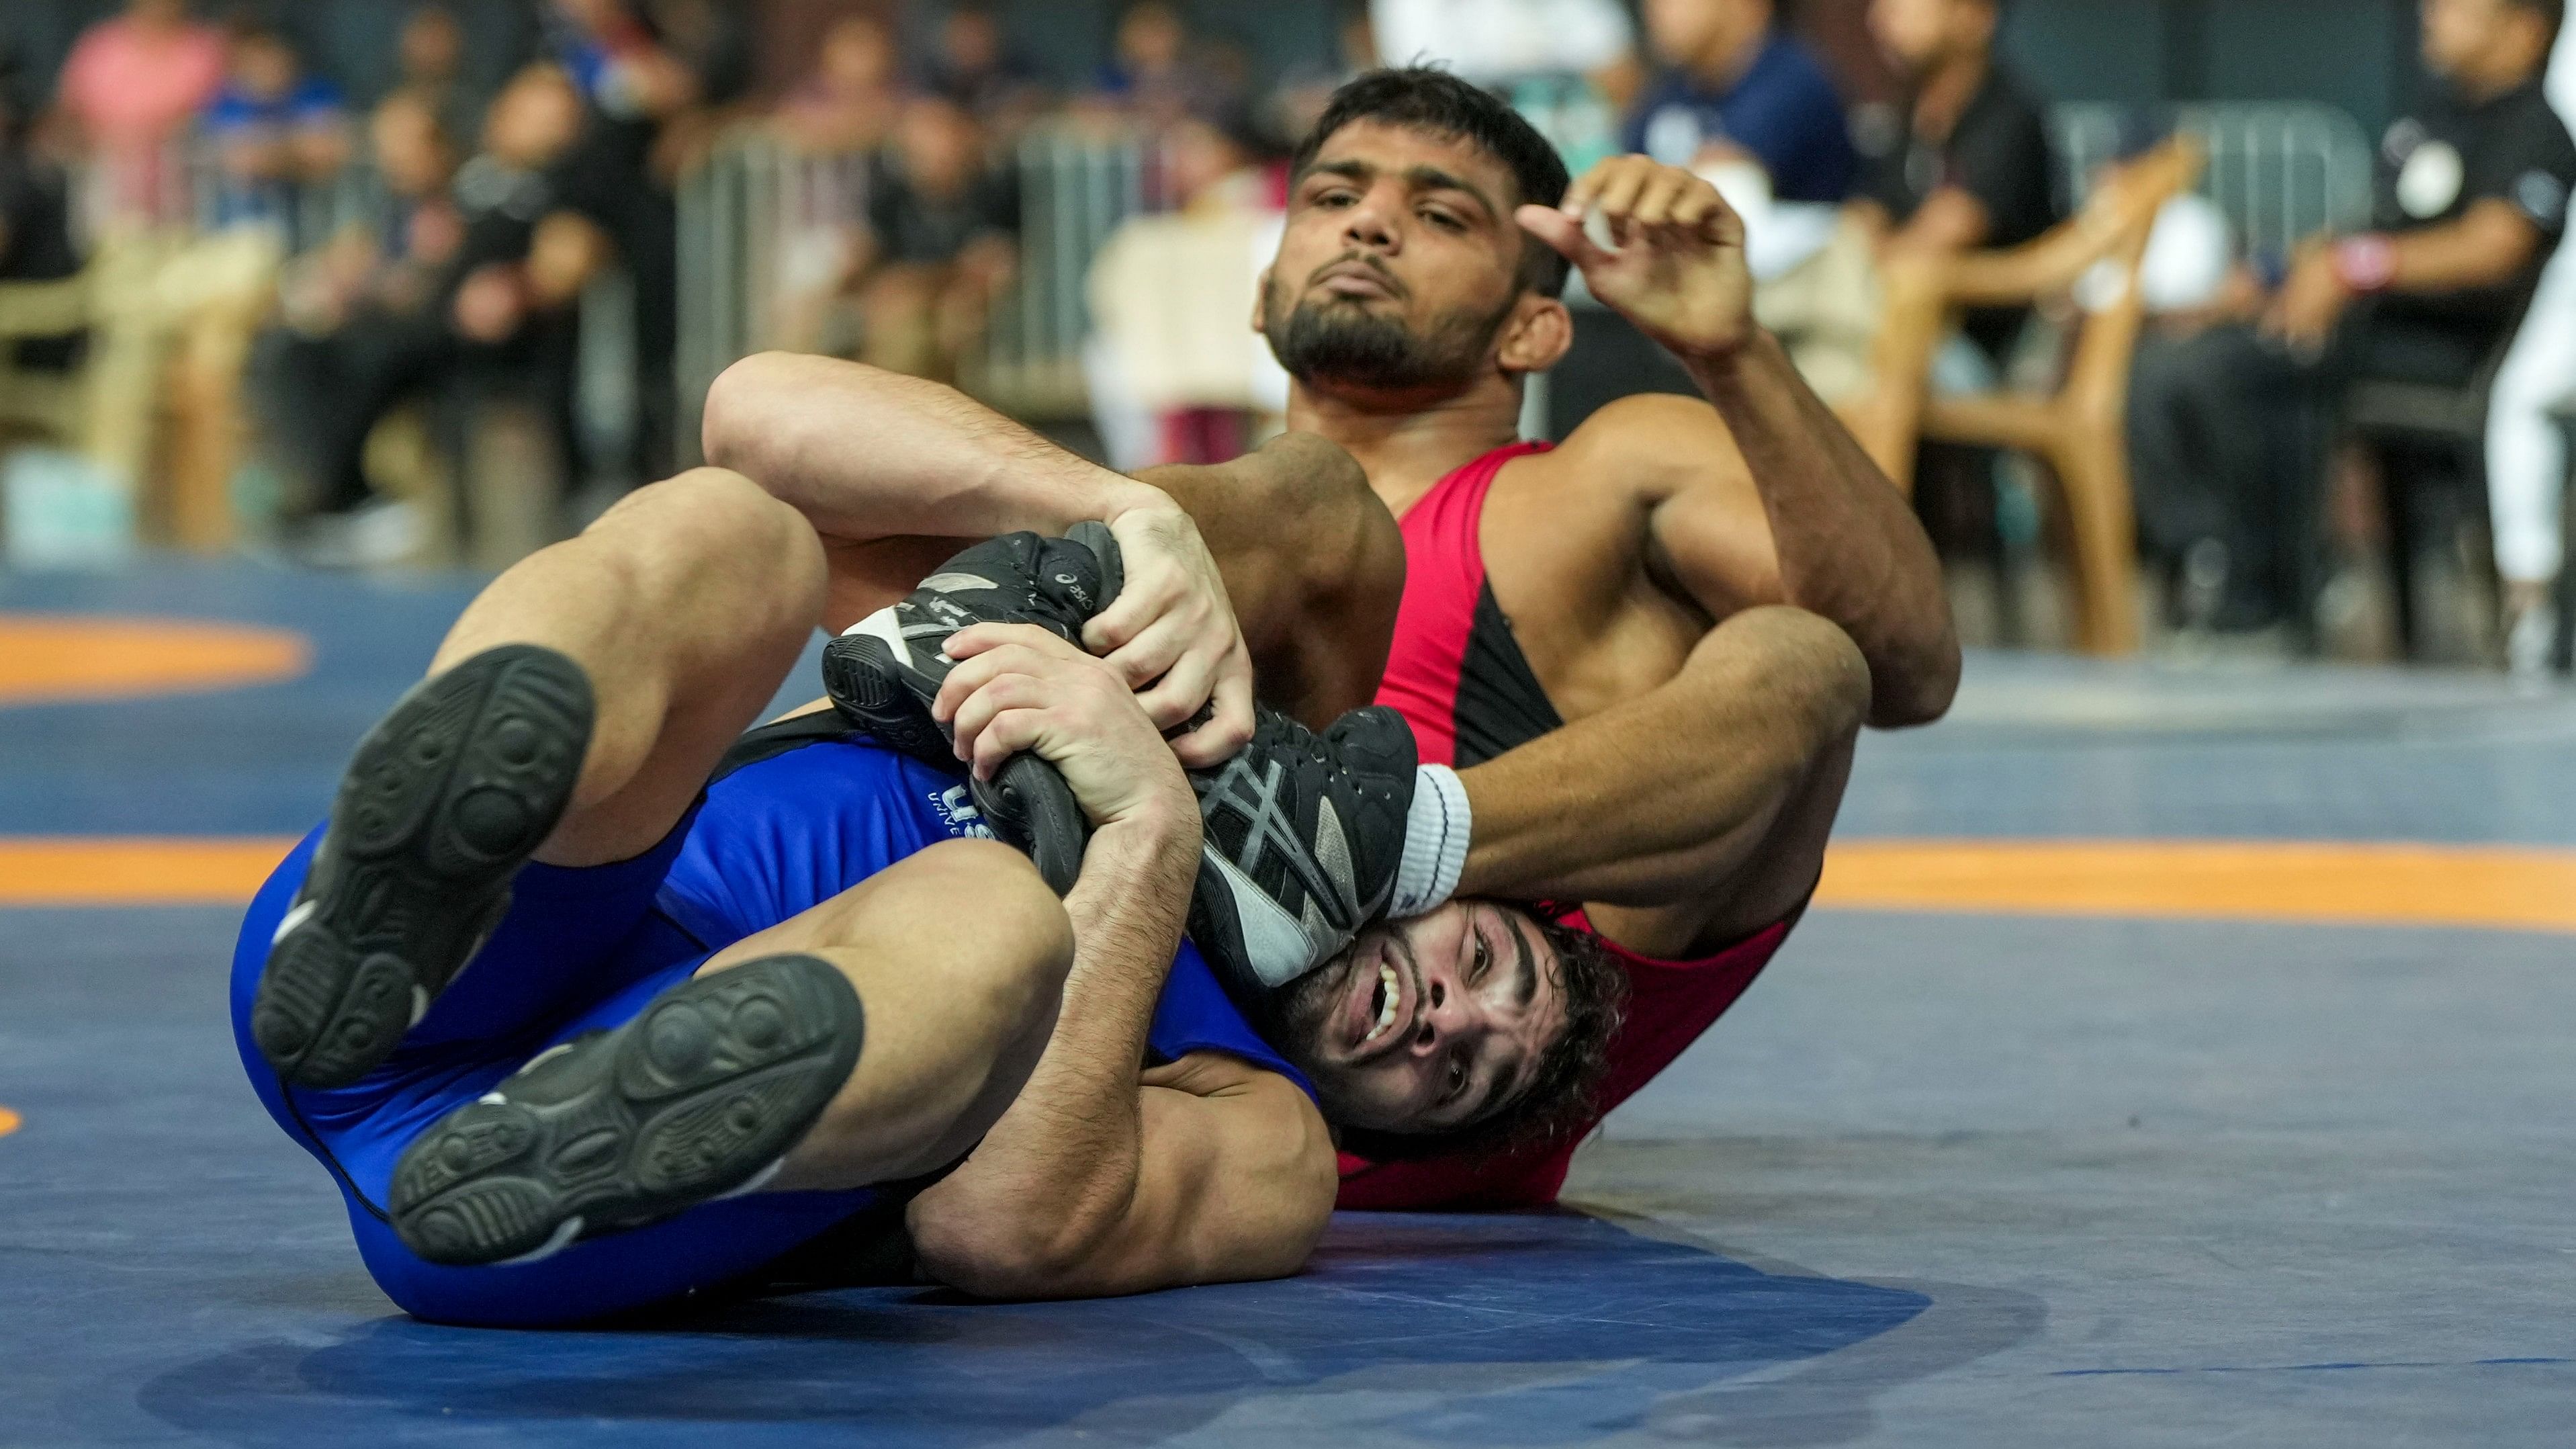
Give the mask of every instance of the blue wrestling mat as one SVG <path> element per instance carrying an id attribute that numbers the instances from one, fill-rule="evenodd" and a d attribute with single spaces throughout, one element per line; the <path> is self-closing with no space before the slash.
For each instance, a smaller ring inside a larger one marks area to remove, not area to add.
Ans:
<path id="1" fill-rule="evenodd" d="M 147 577 L 0 581 L 0 1444 L 1202 1445 L 1225 1446 L 2568 1444 L 2576 1384 L 2576 702 L 2515 697 L 2485 679 L 2316 670 L 2239 677 L 1982 657 L 1952 724 L 1865 744 L 1822 904 L 1743 1004 L 1584 1151 L 1560 1215 L 1341 1218 L 1303 1277 L 1095 1303 L 990 1306 L 927 1290 L 844 1291 L 721 1306 L 599 1332 L 521 1333 L 434 1328 L 396 1315 L 358 1266 L 331 1183 L 267 1121 L 241 1080 L 222 1012 L 231 871 L 318 816 L 352 741 L 419 669 L 470 586 L 383 587 L 234 568 L 165 567 Z M 125 654 L 116 628 L 175 619 L 210 631 Z"/>

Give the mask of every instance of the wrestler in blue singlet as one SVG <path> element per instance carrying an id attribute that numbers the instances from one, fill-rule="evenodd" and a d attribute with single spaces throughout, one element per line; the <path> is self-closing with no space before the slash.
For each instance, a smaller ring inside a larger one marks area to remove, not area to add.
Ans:
<path id="1" fill-rule="evenodd" d="M 308 870 L 320 828 L 291 853 L 254 899 L 238 941 L 230 993 L 236 1041 L 254 1088 L 275 1120 L 339 1180 L 365 1265 L 395 1304 L 424 1319 L 495 1326 L 561 1325 L 652 1305 L 745 1278 L 882 1200 L 880 1192 L 766 1193 L 707 1203 L 641 1229 L 581 1241 L 550 1257 L 517 1266 L 447 1267 L 418 1259 L 397 1238 L 382 1209 L 397 1158 L 420 1131 L 485 1093 L 550 1045 L 627 1022 L 722 948 L 814 907 L 934 842 L 986 833 L 958 774 L 938 772 L 852 732 L 826 712 L 756 730 L 738 743 L 692 813 L 654 850 L 629 862 L 580 870 L 529 864 L 516 876 L 511 909 L 494 935 L 383 1065 L 347 1088 L 284 1088 L 251 1039 L 248 1014 L 272 939 Z M 1147 1038 L 1155 1062 L 1204 1050 L 1228 1053 L 1312 1087 L 1252 1031 L 1193 946 L 1183 942 Z"/>

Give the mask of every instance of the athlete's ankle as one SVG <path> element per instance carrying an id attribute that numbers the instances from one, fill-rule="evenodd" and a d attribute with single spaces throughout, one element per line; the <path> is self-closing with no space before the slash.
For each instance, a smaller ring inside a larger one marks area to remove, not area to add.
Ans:
<path id="1" fill-rule="evenodd" d="M 1417 765 L 1415 788 L 1409 811 L 1406 838 L 1388 914 L 1396 919 L 1424 915 L 1446 903 L 1456 892 L 1471 841 L 1472 815 L 1467 795 L 1454 769 L 1439 764 Z"/>

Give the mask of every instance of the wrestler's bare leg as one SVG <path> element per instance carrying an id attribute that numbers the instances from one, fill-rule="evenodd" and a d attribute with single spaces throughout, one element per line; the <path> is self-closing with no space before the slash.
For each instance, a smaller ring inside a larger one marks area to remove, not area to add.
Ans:
<path id="1" fill-rule="evenodd" d="M 533 554 L 497 578 L 464 612 L 433 658 L 432 676 L 500 644 L 542 645 L 568 657 L 588 675 L 594 697 L 594 725 L 571 805 L 535 857 L 552 865 L 587 866 L 631 858 L 657 845 L 696 798 L 725 750 L 771 700 L 815 628 L 823 606 L 824 558 L 813 531 L 798 514 L 738 475 L 720 469 L 700 469 L 633 492 L 576 538 Z"/>
<path id="2" fill-rule="evenodd" d="M 1373 699 L 1385 667 L 1405 579 L 1405 551 L 1398 524 L 1349 453 L 1309 433 L 1286 433 L 1236 461 L 1210 466 L 1172 466 L 1145 470 L 1139 478 L 1170 494 L 1192 517 L 1218 564 L 1254 662 L 1260 695 L 1315 728 Z"/>
<path id="3" fill-rule="evenodd" d="M 537 858 L 561 865 L 586 865 L 630 858 L 662 841 L 703 789 L 724 752 L 772 699 L 810 636 L 823 605 L 823 552 L 804 518 L 736 474 L 705 468 L 631 494 L 578 538 L 535 554 L 496 580 L 466 611 L 437 653 L 433 673 L 502 643 L 538 643 L 571 657 L 592 679 L 596 721 L 573 804 Z M 1047 1039 L 1072 946 L 1065 912 L 1022 855 L 991 842 L 957 841 L 924 851 L 816 908 L 717 954 L 707 971 L 795 952 L 825 959 L 857 988 L 869 1025 L 859 1066 L 790 1163 L 782 1184 L 850 1186 L 925 1172 L 965 1151 L 1017 1091 Z"/>
<path id="4" fill-rule="evenodd" d="M 776 1190 L 841 1189 L 918 1176 L 955 1161 L 981 1139 L 1018 1094 L 1048 1042 L 1074 949 L 1070 918 L 1025 856 L 990 840 L 944 842 L 901 861 L 841 895 L 714 955 L 700 972 L 701 977 L 775 955 L 794 952 L 828 961 L 857 988 L 867 1012 L 866 1046 L 857 1066 L 771 1185 Z"/>

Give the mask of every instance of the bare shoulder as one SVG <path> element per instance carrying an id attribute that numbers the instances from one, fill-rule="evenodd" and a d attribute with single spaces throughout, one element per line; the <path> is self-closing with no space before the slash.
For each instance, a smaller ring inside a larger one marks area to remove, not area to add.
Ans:
<path id="1" fill-rule="evenodd" d="M 1743 470 L 1744 463 L 1732 436 L 1714 407 L 1700 398 L 1646 392 L 1619 399 L 1596 411 L 1544 460 L 1567 475 L 1583 477 L 1588 486 L 1636 496 L 1649 503 Z"/>

